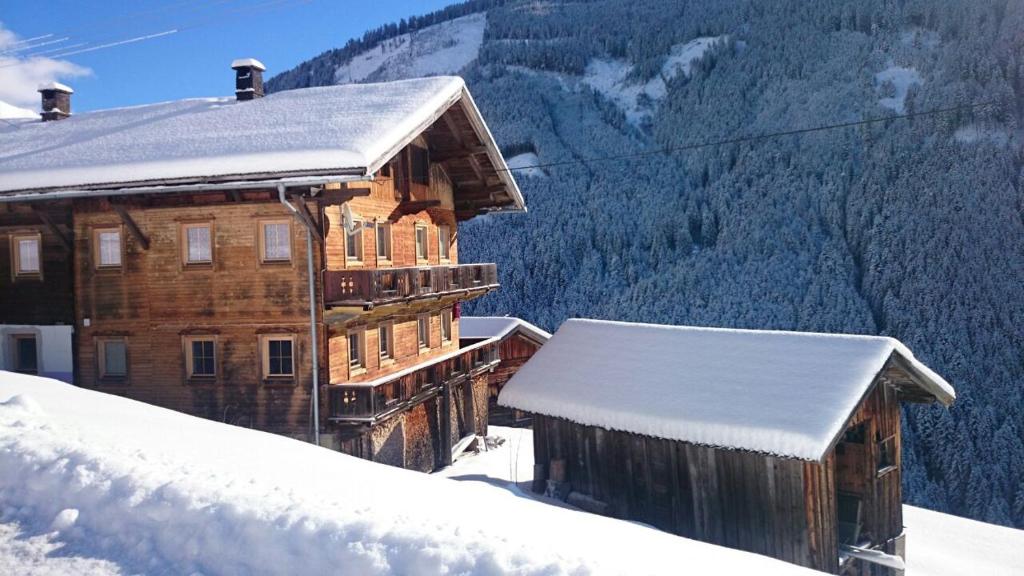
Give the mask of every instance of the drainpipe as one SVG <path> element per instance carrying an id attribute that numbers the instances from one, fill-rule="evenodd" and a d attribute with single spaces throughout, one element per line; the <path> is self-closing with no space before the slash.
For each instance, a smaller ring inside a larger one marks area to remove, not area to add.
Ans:
<path id="1" fill-rule="evenodd" d="M 291 211 L 293 215 L 303 223 L 306 229 L 307 251 L 307 270 L 309 281 L 309 295 L 310 329 L 312 348 L 312 397 L 314 442 L 318 447 L 320 443 L 319 414 L 319 385 L 318 381 L 319 371 L 319 345 L 317 336 L 316 313 L 317 302 L 315 296 L 315 282 L 313 258 L 313 223 L 304 218 L 297 208 L 288 201 L 285 196 L 286 185 L 281 183 L 277 186 L 280 202 Z"/>

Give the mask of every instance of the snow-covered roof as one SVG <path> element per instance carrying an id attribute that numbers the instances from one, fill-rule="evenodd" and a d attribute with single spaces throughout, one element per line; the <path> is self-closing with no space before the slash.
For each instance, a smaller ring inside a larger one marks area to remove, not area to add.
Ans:
<path id="1" fill-rule="evenodd" d="M 241 59 L 237 59 L 232 61 L 231 66 L 232 69 L 244 67 L 251 67 L 257 69 L 261 71 L 265 71 L 266 69 L 265 65 L 261 62 L 253 58 L 245 58 Z"/>
<path id="2" fill-rule="evenodd" d="M 38 91 L 53 90 L 64 92 L 70 94 L 74 93 L 73 89 L 66 85 L 58 82 L 51 82 L 47 83 L 38 85 Z"/>
<path id="3" fill-rule="evenodd" d="M 356 574 L 370 576 L 396 574 L 583 574 L 709 574 L 810 575 L 818 572 L 767 557 L 682 538 L 641 525 L 552 506 L 481 482 L 461 482 L 370 462 L 287 438 L 190 416 L 138 402 L 45 379 L 0 371 L 0 504 L 4 520 L 49 533 L 74 556 L 113 559 L 125 574 Z"/>
<path id="4" fill-rule="evenodd" d="M 523 200 L 516 183 L 505 169 L 504 161 L 461 77 L 433 77 L 374 84 L 355 84 L 286 91 L 243 103 L 231 98 L 191 99 L 157 104 L 76 114 L 73 118 L 18 126 L 0 125 L 0 197 L 37 198 L 38 193 L 112 189 L 143 186 L 221 182 L 318 175 L 349 175 L 356 177 L 371 175 L 452 106 L 461 106 L 484 146 L 510 201 L 506 208 L 524 209 Z"/>
<path id="5" fill-rule="evenodd" d="M 488 339 L 492 338 L 501 339 L 516 331 L 521 332 L 535 340 L 545 342 L 550 338 L 551 334 L 530 323 L 516 317 L 482 317 L 462 316 L 459 320 L 459 336 L 463 339 Z"/>
<path id="6" fill-rule="evenodd" d="M 575 319 L 566 321 L 553 336 L 508 382 L 500 394 L 499 404 L 534 413 L 564 418 L 578 423 L 703 445 L 759 452 L 806 460 L 822 460 L 892 355 L 898 357 L 915 386 L 947 405 L 956 395 L 949 384 L 917 360 L 901 342 L 887 337 L 685 327 Z"/>

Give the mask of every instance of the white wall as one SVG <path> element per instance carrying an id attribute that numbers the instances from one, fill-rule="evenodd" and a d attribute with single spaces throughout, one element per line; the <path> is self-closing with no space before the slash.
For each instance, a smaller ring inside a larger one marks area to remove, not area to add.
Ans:
<path id="1" fill-rule="evenodd" d="M 12 340 L 11 336 L 19 334 L 32 334 L 36 336 L 38 349 L 39 375 L 64 381 L 73 384 L 72 326 L 63 325 L 57 326 L 9 325 L 0 324 L 0 369 L 8 369 L 12 361 Z"/>

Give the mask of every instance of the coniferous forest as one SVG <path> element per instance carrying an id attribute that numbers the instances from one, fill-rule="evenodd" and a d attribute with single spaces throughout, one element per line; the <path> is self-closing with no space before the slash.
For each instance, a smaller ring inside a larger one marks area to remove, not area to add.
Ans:
<path id="1" fill-rule="evenodd" d="M 998 524 L 1024 526 L 1024 129 L 1024 3 L 1012 0 L 825 0 L 813 1 L 710 0 L 478 1 L 376 29 L 269 81 L 270 91 L 333 83 L 335 68 L 397 36 L 478 12 L 486 12 L 486 28 L 477 59 L 461 71 L 506 155 L 534 152 L 542 163 L 566 163 L 517 174 L 530 212 L 477 217 L 460 227 L 462 262 L 497 261 L 503 289 L 466 308 L 467 314 L 512 314 L 552 330 L 570 316 L 677 324 L 883 334 L 900 339 L 959 390 L 953 408 L 906 406 L 904 422 L 905 499 L 910 503 Z M 628 106 L 582 80 L 597 60 L 626 66 L 630 86 L 661 79 L 664 90 L 641 94 Z M 965 106 L 954 111 L 817 132 L 664 153 L 656 150 L 760 134 Z M 665 74 L 672 48 L 698 38 L 717 38 L 685 74 Z"/>

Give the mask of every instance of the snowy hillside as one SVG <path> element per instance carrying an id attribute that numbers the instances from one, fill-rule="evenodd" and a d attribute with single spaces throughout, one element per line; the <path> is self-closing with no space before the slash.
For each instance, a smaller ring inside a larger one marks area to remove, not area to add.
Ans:
<path id="1" fill-rule="evenodd" d="M 813 574 L 807 570 L 775 560 L 672 536 L 649 528 L 540 503 L 488 485 L 458 482 L 368 462 L 290 439 L 200 419 L 50 380 L 0 371 L 0 572 L 15 573 L 284 574 L 631 574 Z"/>
<path id="2" fill-rule="evenodd" d="M 1024 306 L 1024 191 L 1024 38 L 1024 3 L 1001 0 L 824 0 L 800 3 L 753 0 L 593 0 L 474 0 L 404 23 L 420 33 L 475 12 L 486 16 L 482 45 L 462 72 L 502 150 L 515 159 L 529 214 L 474 219 L 459 227 L 462 262 L 497 262 L 502 289 L 468 304 L 470 314 L 519 316 L 551 331 L 571 316 L 687 325 L 879 334 L 897 337 L 959 390 L 952 410 L 907 407 L 903 450 L 906 498 L 914 505 L 1024 528 Z M 389 40 L 410 32 L 399 23 L 368 32 L 367 36 L 282 73 L 267 83 L 272 91 L 334 82 L 337 67 L 387 51 Z M 947 114 L 666 154 L 655 150 L 995 100 L 997 104 Z M 529 166 L 548 163 L 541 177 Z"/>

